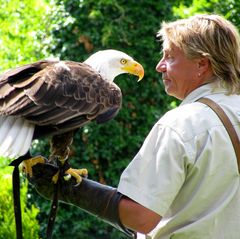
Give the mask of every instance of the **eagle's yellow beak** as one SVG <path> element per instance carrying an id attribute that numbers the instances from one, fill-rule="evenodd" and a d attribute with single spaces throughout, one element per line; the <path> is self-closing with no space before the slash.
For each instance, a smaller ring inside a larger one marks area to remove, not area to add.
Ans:
<path id="1" fill-rule="evenodd" d="M 144 76 L 144 69 L 142 65 L 136 61 L 128 61 L 122 68 L 122 69 L 131 74 L 135 75 L 139 77 L 138 79 L 138 83 Z"/>

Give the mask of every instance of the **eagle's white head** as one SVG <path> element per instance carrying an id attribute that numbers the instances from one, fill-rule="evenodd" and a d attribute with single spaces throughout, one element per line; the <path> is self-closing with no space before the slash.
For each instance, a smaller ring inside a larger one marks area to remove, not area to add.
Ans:
<path id="1" fill-rule="evenodd" d="M 94 69 L 100 73 L 102 77 L 106 78 L 107 80 L 112 81 L 116 78 L 115 77 L 121 74 L 127 73 L 135 75 L 139 77 L 138 81 L 139 81 L 143 78 L 144 74 L 144 70 L 141 64 L 134 60 L 133 58 L 126 54 L 120 51 L 116 50 L 108 49 L 109 50 L 105 50 L 99 51 L 90 56 L 84 63 L 88 64 L 89 65 Z"/>

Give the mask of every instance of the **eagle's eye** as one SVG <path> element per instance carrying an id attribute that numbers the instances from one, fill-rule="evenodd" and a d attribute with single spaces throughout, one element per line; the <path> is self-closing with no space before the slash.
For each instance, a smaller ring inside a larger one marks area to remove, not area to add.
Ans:
<path id="1" fill-rule="evenodd" d="M 123 58 L 123 59 L 120 60 L 120 62 L 123 66 L 124 65 L 127 63 L 127 60 Z"/>

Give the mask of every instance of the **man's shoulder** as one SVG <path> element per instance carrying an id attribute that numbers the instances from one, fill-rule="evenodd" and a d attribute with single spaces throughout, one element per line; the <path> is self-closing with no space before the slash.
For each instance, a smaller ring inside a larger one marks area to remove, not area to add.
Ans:
<path id="1" fill-rule="evenodd" d="M 180 135 L 186 140 L 189 140 L 197 135 L 207 131 L 211 127 L 217 124 L 219 124 L 218 119 L 214 112 L 212 112 L 210 108 L 203 104 L 198 102 L 194 102 L 189 104 L 181 105 L 178 107 L 167 112 L 157 123 L 163 126 L 169 127 Z"/>
<path id="2" fill-rule="evenodd" d="M 208 107 L 205 105 L 201 103 L 197 102 L 194 102 L 182 105 L 181 105 L 165 113 L 161 119 L 160 120 L 161 123 L 175 125 L 175 124 L 179 124 L 181 122 L 188 123 L 191 121 L 196 121 L 201 120 L 201 119 L 206 117 L 209 112 L 208 111 Z"/>

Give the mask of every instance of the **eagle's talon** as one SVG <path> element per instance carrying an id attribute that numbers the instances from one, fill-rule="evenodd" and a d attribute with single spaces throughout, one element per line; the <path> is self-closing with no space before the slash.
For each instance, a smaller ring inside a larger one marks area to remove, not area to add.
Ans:
<path id="1" fill-rule="evenodd" d="M 40 163 L 44 164 L 46 161 L 46 159 L 44 157 L 40 156 L 35 156 L 35 157 L 25 160 L 22 163 L 22 170 L 27 176 L 31 177 L 33 176 L 32 167 L 37 164 Z"/>
<path id="2" fill-rule="evenodd" d="M 74 187 L 78 187 L 80 184 L 82 180 L 82 179 L 81 177 L 81 181 L 78 183 L 74 185 Z"/>
<path id="3" fill-rule="evenodd" d="M 88 173 L 87 169 L 75 169 L 69 168 L 69 169 L 65 171 L 66 176 L 65 174 L 64 178 L 67 182 L 71 177 L 72 175 L 76 180 L 77 184 L 74 186 L 78 186 L 81 183 L 82 179 L 82 177 L 86 177 Z"/>
<path id="4" fill-rule="evenodd" d="M 69 181 L 71 178 L 71 174 L 66 174 L 63 176 L 65 181 Z"/>

